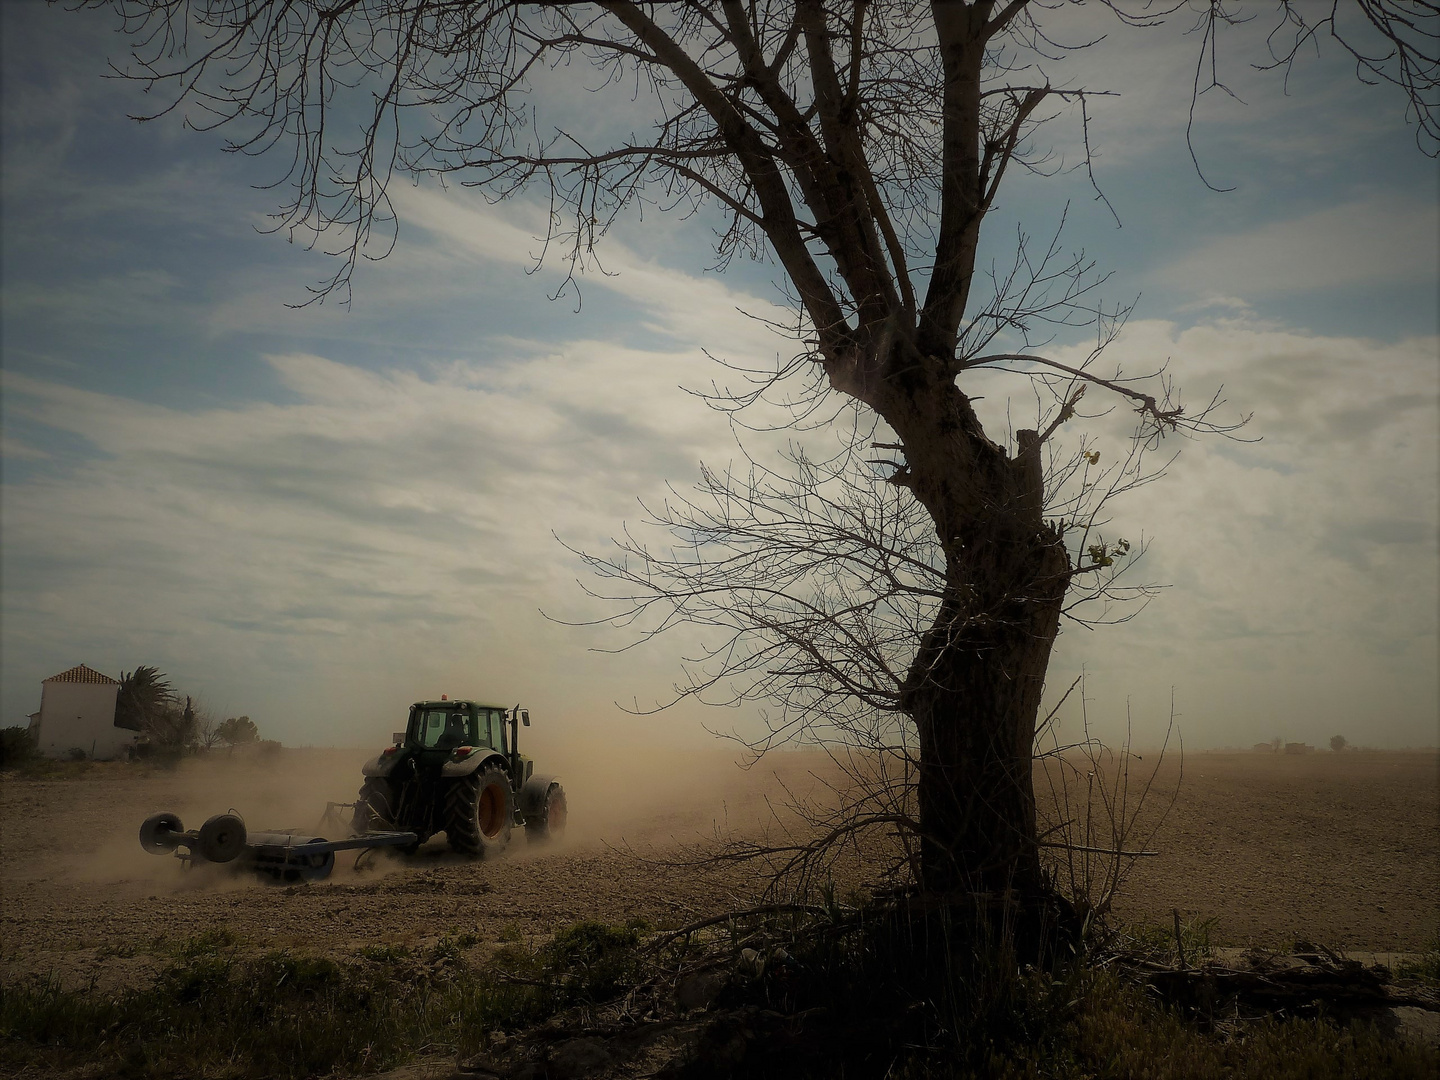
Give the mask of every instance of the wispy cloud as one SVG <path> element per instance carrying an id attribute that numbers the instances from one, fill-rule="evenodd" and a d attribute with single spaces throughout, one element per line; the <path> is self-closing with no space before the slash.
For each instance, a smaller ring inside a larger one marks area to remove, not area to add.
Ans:
<path id="1" fill-rule="evenodd" d="M 227 656 L 251 671 L 263 663 L 270 685 L 303 698 L 328 663 L 348 666 L 454 664 L 478 655 L 497 680 L 547 633 L 534 613 L 541 606 L 568 611 L 582 599 L 568 584 L 577 569 L 551 533 L 593 549 L 636 513 L 636 497 L 662 494 L 665 479 L 686 483 L 700 457 L 723 457 L 731 451 L 724 421 L 672 389 L 683 361 L 597 342 L 578 342 L 568 349 L 499 366 L 455 364 L 429 373 L 366 371 L 314 355 L 290 354 L 267 359 L 296 401 L 289 404 L 252 403 L 185 411 L 10 374 L 4 390 L 16 415 L 87 438 L 96 453 L 81 466 L 7 486 L 5 497 L 7 666 L 26 665 L 62 641 L 115 668 L 165 654 L 172 667 L 205 672 L 224 685 Z M 338 737 L 326 720 L 303 732 L 309 738 Z M 326 692 L 353 703 L 354 694 L 333 685 Z"/>
<path id="2" fill-rule="evenodd" d="M 1356 202 L 1218 237 L 1161 268 L 1156 275 L 1163 285 L 1205 296 L 1217 294 L 1255 298 L 1348 286 L 1436 280 L 1438 270 L 1436 259 L 1440 246 L 1440 211 L 1434 202 Z"/>
<path id="3" fill-rule="evenodd" d="M 712 256 L 704 219 L 626 220 L 600 250 L 606 271 L 584 276 L 584 312 L 543 299 L 561 284 L 563 261 L 529 276 L 547 218 L 523 199 L 493 207 L 463 191 L 395 186 L 401 242 L 389 260 L 361 268 L 354 307 L 286 308 L 335 268 L 320 255 L 254 233 L 277 194 L 245 189 L 275 165 L 220 157 L 213 142 L 162 122 L 136 130 L 100 73 L 116 42 L 101 20 L 37 5 L 5 5 L 5 254 L 4 723 L 33 708 L 37 679 L 80 660 L 107 670 L 158 661 L 185 685 L 296 721 L 282 738 L 351 739 L 359 716 L 388 733 L 394 706 L 441 685 L 548 696 L 590 724 L 611 698 L 650 697 L 670 683 L 678 644 L 593 662 L 583 650 L 597 639 L 546 623 L 535 611 L 583 608 L 576 567 L 550 533 L 591 548 L 639 515 L 635 501 L 734 453 L 724 421 L 677 389 L 726 378 L 701 351 L 760 368 L 797 348 L 757 320 L 786 318 L 765 265 L 738 265 L 723 278 L 691 272 Z M 1435 280 L 1437 213 L 1411 167 L 1401 105 L 1385 88 L 1359 91 L 1350 69 L 1307 61 L 1284 97 L 1275 74 L 1249 72 L 1250 51 L 1226 52 L 1225 76 L 1248 105 L 1208 93 L 1195 130 L 1203 168 L 1241 190 L 1219 197 L 1194 178 L 1183 141 L 1196 39 L 1170 30 L 1128 32 L 1094 4 L 1056 11 L 1069 44 L 1109 33 L 1106 44 L 1045 67 L 1054 84 L 1123 92 L 1090 111 L 1099 178 L 1126 223 L 1118 233 L 1092 198 L 1084 170 L 1008 186 L 1007 206 L 1038 230 L 1076 197 L 1067 244 L 1117 248 L 1151 305 L 1161 292 L 1195 325 L 1135 321 L 1111 353 L 1132 374 L 1169 362 L 1194 403 L 1222 382 L 1263 443 L 1189 442 L 1171 477 L 1121 506 L 1107 532 L 1157 538 L 1143 576 L 1177 586 L 1133 625 L 1062 638 L 1055 677 L 1084 663 L 1113 690 L 1165 700 L 1172 683 L 1202 741 L 1242 741 L 1276 717 L 1311 739 L 1348 715 L 1370 715 L 1374 739 L 1433 739 L 1436 570 L 1436 346 L 1432 305 L 1397 312 L 1395 326 L 1321 337 L 1284 326 L 1308 296 L 1348 327 L 1374 298 Z M 602 97 L 572 94 L 579 70 L 551 76 L 577 126 L 631 118 L 597 114 Z M 1078 115 L 1043 132 L 1054 165 L 1075 166 L 1084 148 Z M 978 408 L 1003 433 L 1015 387 L 997 384 Z M 1095 422 L 1108 460 L 1125 436 L 1125 410 Z"/>
<path id="4" fill-rule="evenodd" d="M 582 276 L 582 288 L 625 301 L 648 314 L 647 327 L 688 344 L 707 344 L 718 350 L 731 349 L 740 357 L 763 357 L 785 347 L 785 342 L 759 319 L 782 324 L 792 321 L 793 313 L 772 300 L 745 293 L 717 277 L 701 277 L 660 264 L 633 251 L 615 238 L 605 242 L 603 268 L 596 266 Z M 523 202 L 511 202 L 498 209 L 475 197 L 447 195 L 431 188 L 407 187 L 394 193 L 396 208 L 405 224 L 425 229 L 448 261 L 464 260 L 489 265 L 499 264 L 532 269 L 545 253 L 545 217 L 539 209 Z M 551 251 L 545 264 L 550 282 L 561 280 L 565 253 Z M 741 311 L 756 318 L 734 318 Z"/>
<path id="5" fill-rule="evenodd" d="M 677 646 L 596 666 L 585 659 L 586 646 L 614 642 L 546 625 L 535 609 L 591 613 L 573 579 L 580 570 L 550 534 L 593 549 L 637 516 L 636 497 L 663 497 L 665 480 L 688 483 L 700 458 L 722 462 L 734 453 L 725 424 L 673 385 L 706 374 L 705 360 L 587 340 L 509 360 L 375 371 L 300 352 L 265 360 L 294 400 L 182 410 L 10 374 L 5 395 L 27 422 L 57 427 L 93 443 L 92 458 L 5 488 L 8 665 L 60 649 L 118 668 L 160 656 L 180 672 L 200 672 L 232 700 L 260 670 L 272 700 L 331 703 L 296 730 L 311 739 L 342 738 L 340 715 L 366 708 L 385 672 L 405 672 L 389 693 L 411 694 L 419 672 L 464 671 L 471 682 L 544 681 L 547 693 L 583 700 L 610 678 L 644 699 L 667 686 Z M 1225 324 L 1186 329 L 1142 321 L 1115 345 L 1115 359 L 1132 371 L 1170 356 L 1184 356 L 1192 398 L 1223 382 L 1265 441 L 1245 446 L 1205 440 L 1189 445 L 1168 479 L 1120 507 L 1106 533 L 1157 540 L 1141 575 L 1177 586 L 1130 628 L 1062 638 L 1056 673 L 1083 662 L 1108 687 L 1159 699 L 1175 684 L 1207 738 L 1234 742 L 1257 710 L 1282 711 L 1297 732 L 1303 720 L 1266 697 L 1263 679 L 1327 678 L 1340 657 L 1362 658 L 1351 678 L 1396 699 L 1392 720 L 1414 729 L 1435 637 L 1436 438 L 1433 339 L 1388 346 Z M 1124 416 L 1101 421 L 1101 452 L 1118 453 Z M 1252 699 L 1216 712 L 1238 686 L 1251 686 Z M 1309 721 L 1328 725 L 1335 711 L 1321 701 Z"/>
<path id="6" fill-rule="evenodd" d="M 1083 664 L 1102 678 L 1112 698 L 1129 694 L 1147 703 L 1146 724 L 1165 715 L 1172 686 L 1187 717 L 1186 730 L 1207 740 L 1248 746 L 1250 726 L 1262 722 L 1312 740 L 1330 728 L 1358 733 L 1357 739 L 1422 742 L 1437 703 L 1433 672 L 1440 590 L 1437 527 L 1440 516 L 1440 371 L 1435 361 L 1440 342 L 1433 337 L 1388 344 L 1223 323 L 1179 329 L 1162 321 L 1133 323 L 1108 358 L 1134 373 L 1173 359 L 1183 376 L 1184 397 L 1194 406 L 1222 385 L 1236 415 L 1254 413 L 1243 435 L 1262 441 L 1242 445 L 1212 438 L 1180 442 L 1183 452 L 1165 479 L 1117 505 L 1106 535 L 1153 538 L 1154 544 L 1135 576 L 1173 586 L 1135 622 L 1103 633 L 1062 636 L 1057 673 Z M 1097 447 L 1108 456 L 1119 451 L 1128 418 L 1116 415 Z"/>

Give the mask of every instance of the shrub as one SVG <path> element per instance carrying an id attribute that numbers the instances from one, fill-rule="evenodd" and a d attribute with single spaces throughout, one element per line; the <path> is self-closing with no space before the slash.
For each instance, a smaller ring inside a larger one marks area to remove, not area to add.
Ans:
<path id="1" fill-rule="evenodd" d="M 14 768 L 39 756 L 38 751 L 25 726 L 13 726 L 0 729 L 0 768 Z"/>
<path id="2" fill-rule="evenodd" d="M 215 734 L 220 741 L 233 745 L 255 742 L 259 740 L 258 728 L 248 716 L 241 716 L 224 720 L 216 727 Z"/>
<path id="3" fill-rule="evenodd" d="M 581 921 L 560 931 L 541 953 L 548 975 L 557 982 L 567 1003 L 576 1001 L 590 1003 L 603 1001 L 613 996 L 628 982 L 639 975 L 639 930 L 633 926 L 619 927 L 596 921 Z"/>

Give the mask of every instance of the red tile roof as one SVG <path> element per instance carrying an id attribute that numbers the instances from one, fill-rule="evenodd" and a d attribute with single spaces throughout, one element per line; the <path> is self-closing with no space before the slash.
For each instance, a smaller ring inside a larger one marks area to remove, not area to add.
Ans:
<path id="1" fill-rule="evenodd" d="M 94 670 L 82 663 L 68 670 L 43 680 L 43 682 L 87 683 L 94 684 L 111 684 L 118 685 L 119 681 Z"/>

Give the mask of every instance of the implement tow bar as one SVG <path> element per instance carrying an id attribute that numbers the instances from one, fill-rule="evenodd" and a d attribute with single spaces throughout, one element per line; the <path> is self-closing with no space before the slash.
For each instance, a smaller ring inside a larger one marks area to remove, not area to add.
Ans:
<path id="1" fill-rule="evenodd" d="M 418 842 L 414 832 L 368 832 L 337 841 L 288 831 L 248 832 L 242 818 L 233 812 L 212 816 L 197 830 L 186 831 L 177 814 L 163 812 L 149 816 L 140 826 L 140 845 L 151 854 L 173 854 L 188 865 L 198 862 L 225 863 L 237 862 L 239 866 L 275 880 L 288 883 L 318 881 L 330 876 L 338 850 L 367 850 L 385 847 L 412 847 Z M 334 803 L 327 810 L 326 819 L 334 819 Z"/>

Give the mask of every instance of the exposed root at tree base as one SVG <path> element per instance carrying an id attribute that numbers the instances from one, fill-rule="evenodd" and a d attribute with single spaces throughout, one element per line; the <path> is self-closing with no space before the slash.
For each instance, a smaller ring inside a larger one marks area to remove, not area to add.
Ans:
<path id="1" fill-rule="evenodd" d="M 1076 1015 L 1104 1000 L 1112 1010 L 1181 1017 L 1198 1038 L 1240 1043 L 1257 1024 L 1323 1018 L 1337 1039 L 1398 1039 L 1425 1060 L 1440 1062 L 1440 989 L 1425 982 L 1395 978 L 1389 969 L 1307 951 L 1291 956 L 1255 953 L 1244 966 L 1207 962 L 1182 967 L 1160 962 L 1152 950 L 1094 952 L 1038 968 L 1016 961 L 1014 950 L 959 930 L 975 928 L 945 921 L 954 908 L 903 904 L 871 910 L 820 911 L 785 905 L 707 921 L 651 940 L 669 952 L 637 983 L 607 1003 L 573 1008 L 519 1035 L 494 1037 L 487 1051 L 459 1065 L 455 1076 L 505 1080 L 656 1077 L 697 1080 L 734 1076 L 790 1078 L 833 1075 L 841 1065 L 848 1077 L 883 1076 L 899 1061 L 910 1061 L 916 1076 L 962 1075 L 1084 1027 Z M 1340 1035 L 1353 1020 L 1363 1027 Z"/>

